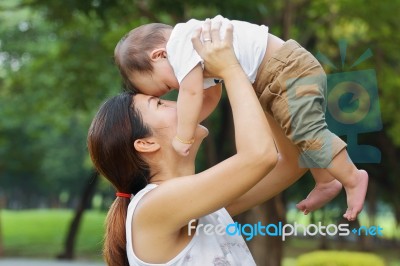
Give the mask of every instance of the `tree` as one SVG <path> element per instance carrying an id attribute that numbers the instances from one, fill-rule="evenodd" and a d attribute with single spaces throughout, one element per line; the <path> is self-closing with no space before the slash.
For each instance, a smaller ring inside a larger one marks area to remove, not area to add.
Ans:
<path id="1" fill-rule="evenodd" d="M 376 183 L 375 197 L 367 196 L 372 206 L 377 206 L 378 212 L 382 202 L 390 205 L 398 220 L 400 216 L 400 202 L 396 192 L 400 189 L 398 158 L 400 157 L 400 130 L 398 106 L 400 99 L 397 89 L 400 83 L 399 71 L 400 53 L 396 45 L 400 42 L 398 34 L 394 34 L 400 26 L 396 13 L 400 6 L 400 0 L 394 0 L 389 3 L 355 0 L 320 1 L 302 0 L 283 1 L 241 0 L 199 2 L 194 0 L 176 1 L 157 0 L 111 1 L 91 1 L 3 0 L 0 4 L 0 155 L 0 185 L 6 196 L 18 202 L 13 205 L 23 207 L 35 207 L 33 202 L 24 201 L 16 195 L 22 193 L 34 196 L 40 194 L 57 200 L 59 193 L 67 193 L 70 203 L 77 198 L 83 199 L 76 188 L 82 186 L 81 179 L 90 175 L 92 168 L 87 155 L 85 140 L 90 121 L 99 104 L 109 95 L 117 93 L 120 89 L 121 80 L 112 60 L 114 46 L 121 37 L 132 28 L 144 23 L 157 21 L 172 24 L 194 17 L 201 19 L 220 13 L 227 17 L 268 25 L 270 32 L 285 39 L 293 38 L 314 54 L 323 53 L 336 65 L 340 66 L 342 60 L 338 46 L 339 39 L 347 39 L 348 49 L 345 63 L 354 62 L 369 47 L 373 53 L 373 57 L 357 67 L 375 69 L 379 86 L 380 103 L 384 128 L 378 133 L 362 134 L 360 142 L 378 147 L 382 154 L 382 164 L 360 165 L 368 170 L 371 180 Z M 210 130 L 210 135 L 196 163 L 196 169 L 200 171 L 226 158 L 234 152 L 233 132 L 229 103 L 224 95 L 215 113 L 206 122 Z M 272 213 L 279 213 L 281 221 L 285 219 L 286 202 L 299 200 L 312 185 L 309 178 L 304 178 L 284 194 L 238 219 L 260 220 Z M 252 251 L 259 264 L 276 265 L 284 245 L 268 238 L 261 241 Z M 279 248 L 267 257 L 275 262 L 268 264 L 263 256 L 269 244 Z M 328 73 L 334 73 L 335 69 L 325 66 Z M 333 205 L 342 202 L 340 197 Z"/>
<path id="2" fill-rule="evenodd" d="M 64 251 L 56 257 L 63 259 L 68 259 L 70 260 L 74 258 L 74 254 L 76 239 L 79 229 L 80 224 L 85 210 L 89 208 L 94 195 L 96 190 L 97 184 L 99 179 L 99 175 L 97 172 L 93 172 L 90 177 L 83 190 L 82 196 L 78 205 L 75 212 L 75 215 L 70 224 L 70 225 L 65 242 Z"/>

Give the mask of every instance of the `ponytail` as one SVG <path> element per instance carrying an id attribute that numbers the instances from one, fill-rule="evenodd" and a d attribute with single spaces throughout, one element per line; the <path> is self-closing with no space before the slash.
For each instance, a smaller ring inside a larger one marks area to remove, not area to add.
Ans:
<path id="1" fill-rule="evenodd" d="M 127 210 L 129 203 L 129 199 L 125 198 L 117 197 L 112 204 L 109 210 L 106 218 L 105 227 L 105 232 L 103 250 L 103 255 L 108 266 L 129 266 L 126 249 L 126 220 Z"/>
<path id="2" fill-rule="evenodd" d="M 151 136 L 151 130 L 143 122 L 140 113 L 134 106 L 134 93 L 125 92 L 111 98 L 102 105 L 94 118 L 90 127 L 87 140 L 89 153 L 92 161 L 97 170 L 106 178 L 107 178 L 118 192 L 130 194 L 135 194 L 145 187 L 149 183 L 150 177 L 150 172 L 148 164 L 144 161 L 139 152 L 136 151 L 133 144 L 135 140 L 146 137 Z M 106 261 L 109 266 L 129 266 L 126 251 L 126 228 L 125 224 L 129 199 L 121 197 L 117 197 L 112 204 L 107 214 L 103 253 Z"/>

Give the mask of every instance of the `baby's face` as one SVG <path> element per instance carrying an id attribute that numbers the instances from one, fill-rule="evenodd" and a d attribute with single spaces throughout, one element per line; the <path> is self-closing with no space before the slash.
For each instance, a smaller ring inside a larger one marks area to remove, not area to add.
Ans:
<path id="1" fill-rule="evenodd" d="M 167 59 L 166 59 L 153 64 L 153 69 L 152 73 L 134 73 L 131 78 L 135 86 L 141 93 L 153 96 L 159 97 L 166 94 L 172 90 L 179 88 L 179 84 L 174 74 L 174 72 Z"/>

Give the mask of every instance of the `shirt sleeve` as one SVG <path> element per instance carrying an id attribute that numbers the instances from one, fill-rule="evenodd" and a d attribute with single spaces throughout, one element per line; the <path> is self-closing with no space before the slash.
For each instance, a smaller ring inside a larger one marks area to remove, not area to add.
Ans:
<path id="1" fill-rule="evenodd" d="M 203 60 L 195 50 L 191 41 L 191 38 L 196 28 L 201 25 L 201 22 L 197 20 L 192 19 L 185 23 L 180 23 L 175 26 L 168 41 L 166 48 L 167 49 L 168 59 L 174 71 L 176 77 L 180 85 L 187 74 L 196 66 L 200 63 L 203 68 Z"/>

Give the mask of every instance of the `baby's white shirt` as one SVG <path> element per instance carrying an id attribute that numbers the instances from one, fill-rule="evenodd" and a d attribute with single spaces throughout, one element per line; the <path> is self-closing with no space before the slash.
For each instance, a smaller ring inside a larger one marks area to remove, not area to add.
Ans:
<path id="1" fill-rule="evenodd" d="M 268 27 L 264 25 L 257 25 L 243 21 L 231 20 L 218 15 L 212 19 L 212 23 L 217 21 L 221 21 L 221 38 L 224 38 L 226 27 L 230 22 L 233 26 L 233 44 L 234 50 L 239 62 L 251 83 L 255 81 L 258 69 L 264 57 L 267 46 L 268 36 Z M 203 60 L 195 50 L 192 45 L 191 38 L 197 28 L 201 26 L 205 22 L 194 19 L 192 19 L 187 22 L 177 24 L 172 31 L 166 46 L 169 61 L 173 69 L 177 79 L 180 85 L 186 75 L 200 62 L 203 67 Z M 204 88 L 208 88 L 220 82 L 217 78 L 204 78 Z"/>

